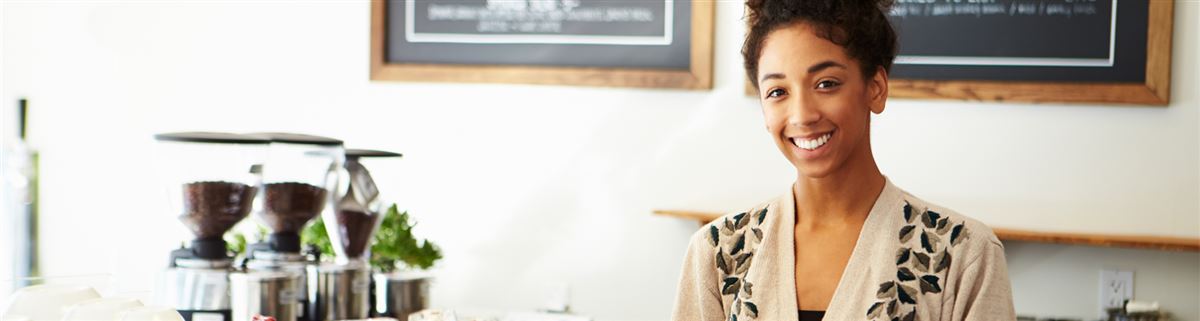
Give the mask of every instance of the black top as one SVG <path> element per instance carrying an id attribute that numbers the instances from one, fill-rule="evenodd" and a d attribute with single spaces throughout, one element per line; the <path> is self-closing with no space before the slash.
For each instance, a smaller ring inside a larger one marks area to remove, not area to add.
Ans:
<path id="1" fill-rule="evenodd" d="M 799 321 L 822 321 L 826 311 L 811 311 L 799 310 Z"/>

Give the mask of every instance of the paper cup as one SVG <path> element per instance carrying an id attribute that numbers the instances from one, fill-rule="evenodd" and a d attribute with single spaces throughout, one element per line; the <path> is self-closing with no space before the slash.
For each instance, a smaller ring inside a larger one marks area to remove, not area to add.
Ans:
<path id="1" fill-rule="evenodd" d="M 117 321 L 119 316 L 122 312 L 136 308 L 143 307 L 142 303 L 135 299 L 100 298 L 85 301 L 74 305 L 69 308 L 62 319 L 64 321 Z"/>
<path id="2" fill-rule="evenodd" d="M 183 317 L 175 309 L 160 307 L 140 307 L 127 310 L 121 313 L 120 316 L 119 321 L 184 321 Z"/>
<path id="3" fill-rule="evenodd" d="M 30 321 L 61 321 L 66 308 L 87 300 L 99 298 L 99 294 L 92 287 L 77 285 L 53 284 L 46 284 L 22 288 L 14 293 L 7 304 L 6 312 L 0 319 L 7 320 L 15 320 L 19 318 L 26 318 Z"/>

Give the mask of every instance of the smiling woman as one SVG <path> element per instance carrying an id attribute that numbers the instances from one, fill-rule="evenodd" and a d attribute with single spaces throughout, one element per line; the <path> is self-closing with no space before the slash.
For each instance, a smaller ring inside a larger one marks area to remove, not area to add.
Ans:
<path id="1" fill-rule="evenodd" d="M 767 130 L 782 154 L 796 169 L 795 183 L 783 196 L 742 212 L 730 214 L 702 227 L 691 239 L 676 302 L 673 320 L 989 320 L 1015 320 L 1003 248 L 989 228 L 975 220 L 914 197 L 892 184 L 880 171 L 872 153 L 870 134 L 871 115 L 883 113 L 888 95 L 888 72 L 896 55 L 896 35 L 885 15 L 892 3 L 887 0 L 829 1 L 749 0 L 751 29 L 743 48 L 746 71 L 760 99 Z"/>

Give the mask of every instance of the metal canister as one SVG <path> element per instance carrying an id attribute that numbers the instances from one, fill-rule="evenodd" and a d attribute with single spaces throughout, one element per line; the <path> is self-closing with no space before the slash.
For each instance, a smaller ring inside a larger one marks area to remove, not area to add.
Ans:
<path id="1" fill-rule="evenodd" d="M 312 320 L 318 321 L 367 319 L 370 315 L 370 291 L 371 271 L 370 267 L 364 264 L 327 264 L 310 268 L 309 277 L 309 288 L 313 290 L 314 294 L 309 296 Z"/>
<path id="2" fill-rule="evenodd" d="M 186 321 L 230 321 L 229 268 L 232 263 L 228 260 L 177 259 L 174 267 L 167 269 L 163 275 L 163 281 L 161 291 L 162 299 L 166 305 L 179 311 Z"/>
<path id="3" fill-rule="evenodd" d="M 303 308 L 300 304 L 301 294 L 298 289 L 302 279 L 300 274 L 288 271 L 250 271 L 233 273 L 230 277 L 233 321 L 250 321 L 254 315 L 272 316 L 278 321 L 296 321 Z"/>
<path id="4" fill-rule="evenodd" d="M 406 320 L 410 314 L 429 308 L 429 289 L 431 277 L 427 275 L 413 274 L 389 273 L 389 274 L 375 274 L 376 306 L 380 316 L 392 317 L 397 319 Z"/>
<path id="5" fill-rule="evenodd" d="M 311 292 L 307 287 L 307 268 L 310 264 L 306 262 L 304 256 L 296 253 L 285 253 L 266 251 L 255 251 L 252 259 L 248 260 L 245 266 L 246 270 L 254 272 L 261 271 L 267 272 L 272 271 L 279 271 L 292 273 L 299 276 L 299 281 L 296 285 L 295 293 L 297 293 L 295 297 L 300 307 L 297 312 L 296 319 L 302 321 L 309 321 L 313 320 L 309 316 L 308 297 Z"/>

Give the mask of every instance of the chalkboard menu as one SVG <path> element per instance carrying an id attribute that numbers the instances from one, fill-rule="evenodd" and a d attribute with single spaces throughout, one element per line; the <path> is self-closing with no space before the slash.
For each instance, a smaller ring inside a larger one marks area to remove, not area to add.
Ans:
<path id="1" fill-rule="evenodd" d="M 899 35 L 900 50 L 891 74 L 893 94 L 903 97 L 936 97 L 993 100 L 1166 104 L 1169 75 L 1172 0 L 898 0 L 890 14 L 890 18 Z"/>
<path id="2" fill-rule="evenodd" d="M 423 81 L 472 81 L 682 88 L 707 88 L 711 86 L 712 3 L 704 1 L 639 0 L 378 0 L 373 2 L 373 37 L 379 43 L 373 43 L 373 79 Z"/>

